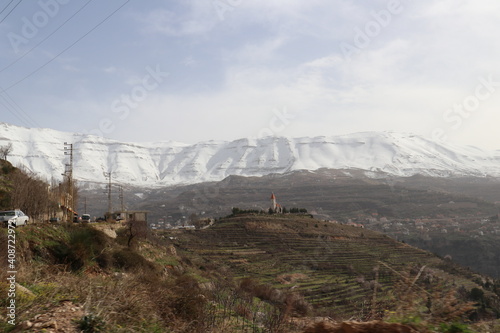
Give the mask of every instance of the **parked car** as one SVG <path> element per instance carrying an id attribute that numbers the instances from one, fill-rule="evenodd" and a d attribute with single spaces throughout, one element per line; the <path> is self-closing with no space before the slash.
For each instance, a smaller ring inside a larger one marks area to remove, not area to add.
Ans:
<path id="1" fill-rule="evenodd" d="M 81 219 L 83 224 L 84 223 L 89 223 L 91 219 L 91 216 L 88 214 L 82 214 Z"/>
<path id="2" fill-rule="evenodd" d="M 51 217 L 49 220 L 50 223 L 56 223 L 60 222 L 60 218 L 58 217 Z"/>
<path id="3" fill-rule="evenodd" d="M 20 210 L 16 209 L 14 210 L 0 211 L 0 222 L 2 222 L 6 227 L 8 224 L 12 224 L 16 226 L 26 225 L 29 221 L 29 217 Z"/>

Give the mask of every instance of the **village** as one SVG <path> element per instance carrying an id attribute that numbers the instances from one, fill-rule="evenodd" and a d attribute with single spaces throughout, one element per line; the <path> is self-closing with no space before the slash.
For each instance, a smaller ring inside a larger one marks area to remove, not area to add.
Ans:
<path id="1" fill-rule="evenodd" d="M 415 235 L 424 238 L 441 234 L 455 234 L 466 235 L 473 238 L 482 237 L 491 234 L 496 235 L 500 235 L 500 228 L 499 215 L 491 217 L 471 216 L 459 216 L 447 217 L 443 216 L 433 217 L 425 217 L 413 219 L 408 218 L 400 219 L 396 218 L 392 219 L 385 217 L 374 216 L 369 218 L 357 219 L 349 219 L 346 224 L 359 227 L 366 228 L 387 234 L 396 239 L 400 240 L 405 238 L 405 236 Z"/>

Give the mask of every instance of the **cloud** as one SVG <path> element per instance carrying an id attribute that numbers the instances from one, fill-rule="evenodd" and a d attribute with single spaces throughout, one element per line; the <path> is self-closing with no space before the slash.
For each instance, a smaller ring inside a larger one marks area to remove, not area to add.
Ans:
<path id="1" fill-rule="evenodd" d="M 107 67 L 103 69 L 104 72 L 109 73 L 115 73 L 119 70 L 114 66 L 109 66 L 111 67 Z"/>
<path id="2" fill-rule="evenodd" d="M 283 36 L 273 36 L 270 38 L 254 42 L 246 43 L 239 48 L 230 52 L 227 55 L 229 62 L 240 64 L 238 63 L 253 64 L 274 62 L 277 60 L 282 58 L 283 54 L 279 52 L 281 47 L 287 43 L 287 38 Z"/>
<path id="3" fill-rule="evenodd" d="M 135 19 L 143 26 L 146 33 L 158 33 L 173 37 L 201 35 L 208 33 L 217 25 L 218 21 L 211 5 L 209 1 L 191 1 L 189 2 L 175 2 L 176 8 L 171 9 L 161 8 L 156 8 L 143 15 L 135 14 Z"/>
<path id="4" fill-rule="evenodd" d="M 73 72 L 78 72 L 82 71 L 78 67 L 67 64 L 66 64 L 62 66 L 63 70 Z"/>
<path id="5" fill-rule="evenodd" d="M 122 16 L 114 16 L 114 39 L 96 34 L 90 35 L 84 47 L 75 47 L 18 87 L 17 96 L 25 96 L 25 91 L 33 91 L 29 100 L 22 101 L 22 105 L 37 114 L 43 107 L 64 119 L 64 110 L 72 110 L 71 123 L 78 127 L 92 128 L 108 117 L 118 128 L 109 137 L 132 141 L 169 139 L 191 142 L 212 139 L 233 139 L 245 136 L 254 136 L 269 125 L 275 110 L 285 108 L 297 116 L 278 135 L 296 136 L 345 133 L 363 130 L 400 130 L 428 134 L 436 127 L 443 126 L 443 112 L 474 92 L 479 77 L 493 76 L 500 82 L 499 62 L 500 44 L 496 42 L 499 26 L 500 4 L 493 0 L 419 1 L 401 0 L 402 11 L 370 38 L 366 46 L 360 47 L 347 59 L 339 48 L 342 43 L 355 44 L 356 34 L 364 30 L 369 22 L 376 21 L 373 13 L 387 10 L 388 0 L 358 2 L 341 0 L 282 0 L 222 1 L 230 6 L 221 18 L 214 5 L 218 0 L 156 1 L 132 4 L 126 21 Z M 141 83 L 147 66 L 154 68 L 158 64 L 171 75 L 124 119 L 119 119 L 111 110 L 112 102 Z M 487 133 L 496 133 L 494 122 L 500 101 L 493 97 L 465 121 L 460 130 L 449 134 L 450 140 L 484 141 Z M 17 77 L 54 55 L 66 45 L 54 43 L 36 52 L 42 56 L 27 57 L 13 75 Z M 70 126 L 61 122 L 56 125 L 69 130 Z M 4 84 L 11 80 L 7 74 Z"/>

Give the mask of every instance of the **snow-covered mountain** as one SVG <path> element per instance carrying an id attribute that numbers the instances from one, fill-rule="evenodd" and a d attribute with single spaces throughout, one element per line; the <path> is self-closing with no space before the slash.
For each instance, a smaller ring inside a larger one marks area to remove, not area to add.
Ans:
<path id="1" fill-rule="evenodd" d="M 48 129 L 32 129 L 0 123 L 0 147 L 12 142 L 13 148 L 8 160 L 15 165 L 21 165 L 47 179 L 60 179 L 69 158 L 64 152 L 64 142 L 72 143 L 74 148 L 74 177 L 81 181 L 106 183 L 104 172 L 111 172 L 113 181 L 125 184 L 144 186 L 160 186 L 220 180 L 230 175 L 260 176 L 272 173 L 284 173 L 296 170 L 315 170 L 321 168 L 366 170 L 368 176 L 383 172 L 398 176 L 410 176 L 416 174 L 435 176 L 489 176 L 500 177 L 500 151 L 489 152 L 472 147 L 462 147 L 433 142 L 418 135 L 382 132 L 368 132 L 349 135 L 294 138 L 270 137 L 255 139 L 242 139 L 228 142 L 222 141 L 212 141 L 189 144 L 174 142 L 136 143 L 126 143 L 86 134 L 67 133 Z"/>

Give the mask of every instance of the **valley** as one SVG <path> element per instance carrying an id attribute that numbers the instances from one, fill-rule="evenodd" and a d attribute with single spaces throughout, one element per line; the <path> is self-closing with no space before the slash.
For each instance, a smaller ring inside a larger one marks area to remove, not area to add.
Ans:
<path id="1" fill-rule="evenodd" d="M 298 171 L 286 174 L 275 174 L 262 177 L 251 177 L 231 176 L 222 181 L 158 189 L 144 188 L 130 188 L 125 193 L 127 205 L 148 211 L 151 225 L 156 228 L 174 227 L 192 224 L 192 219 L 219 218 L 228 215 L 233 207 L 267 211 L 270 204 L 269 199 L 270 193 L 275 193 L 284 208 L 303 207 L 317 219 L 342 224 L 361 225 L 366 228 L 382 232 L 396 239 L 436 253 L 443 257 L 448 256 L 460 264 L 496 278 L 500 277 L 498 262 L 500 235 L 499 208 L 495 203 L 500 199 L 500 183 L 497 179 L 469 178 L 439 178 L 418 176 L 408 177 L 395 177 L 376 179 L 365 177 L 363 171 L 322 169 L 314 171 Z M 93 211 L 102 211 L 106 209 L 103 192 L 82 190 L 82 195 L 88 197 Z M 470 248 L 462 244 L 476 244 Z M 115 206 L 120 204 L 115 200 Z"/>

